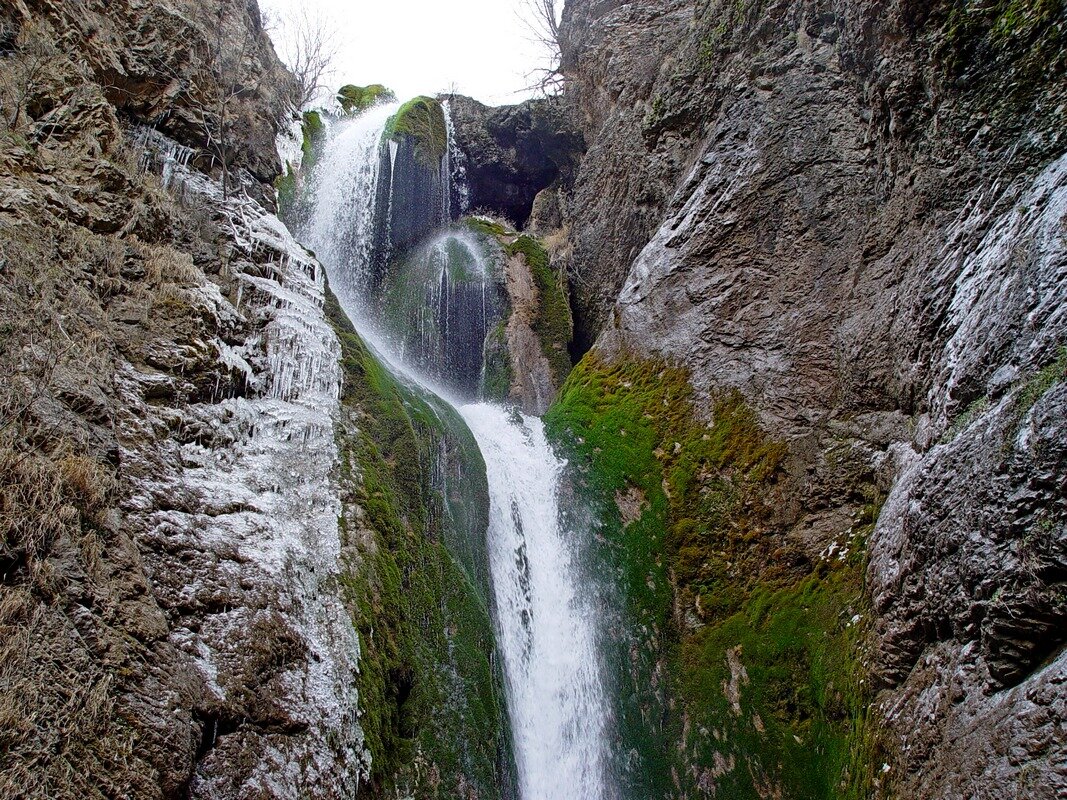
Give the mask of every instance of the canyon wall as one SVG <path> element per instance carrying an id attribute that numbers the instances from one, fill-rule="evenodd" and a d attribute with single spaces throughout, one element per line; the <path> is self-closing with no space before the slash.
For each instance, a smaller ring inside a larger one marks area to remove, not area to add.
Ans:
<path id="1" fill-rule="evenodd" d="M 628 606 L 628 648 L 619 654 L 621 738 L 636 796 L 891 797 L 1053 797 L 1067 785 L 1064 719 L 1065 523 L 1065 264 L 1064 19 L 1060 3 L 1020 2 L 616 2 L 571 0 L 561 33 L 567 96 L 589 147 L 566 203 L 572 255 L 571 293 L 580 348 L 591 348 L 548 417 L 563 445 L 585 455 L 593 469 L 579 481 L 605 505 L 610 553 L 604 569 L 617 569 Z M 677 743 L 665 757 L 650 727 Z"/>
<path id="2" fill-rule="evenodd" d="M 488 513 L 484 465 L 462 423 L 446 421 L 390 376 L 359 339 L 328 290 L 324 268 L 273 215 L 278 131 L 289 126 L 292 78 L 276 57 L 253 2 L 76 3 L 20 0 L 0 10 L 0 325 L 4 380 L 0 390 L 0 793 L 7 797 L 204 797 L 509 796 L 511 765 L 480 550 Z M 418 458 L 398 464 L 396 448 Z"/>

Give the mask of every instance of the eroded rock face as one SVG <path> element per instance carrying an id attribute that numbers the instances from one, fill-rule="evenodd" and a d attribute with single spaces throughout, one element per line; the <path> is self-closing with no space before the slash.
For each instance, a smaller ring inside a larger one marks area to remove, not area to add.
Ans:
<path id="1" fill-rule="evenodd" d="M 5 714 L 0 794 L 15 797 L 290 797 L 351 795 L 369 771 L 353 690 L 359 643 L 337 588 L 340 504 L 330 487 L 335 465 L 334 418 L 340 381 L 338 342 L 322 315 L 324 282 L 321 268 L 267 211 L 243 192 L 224 197 L 218 181 L 193 168 L 202 155 L 141 126 L 114 106 L 97 59 L 123 53 L 113 34 L 135 44 L 154 13 L 169 13 L 186 26 L 211 5 L 187 5 L 188 19 L 166 4 L 109 7 L 18 4 L 19 32 L 14 51 L 0 60 L 5 119 L 0 128 L 0 286 L 5 361 L 0 389 L 0 462 L 4 471 L 0 598 L 4 649 L 0 698 Z M 275 151 L 253 136 L 234 168 L 236 182 L 253 194 Z M 145 35 L 144 48 L 176 48 L 189 57 L 196 41 Z M 247 109 L 270 128 L 271 104 L 252 95 Z M 81 52 L 81 26 L 92 23 L 98 36 Z"/>
<path id="2" fill-rule="evenodd" d="M 490 108 L 470 98 L 456 95 L 448 98 L 457 143 L 462 154 L 469 192 L 469 210 L 500 215 L 521 229 L 530 217 L 535 198 L 540 191 L 557 183 L 568 184 L 583 150 L 581 135 L 575 131 L 563 105 L 556 99 L 531 100 L 519 105 Z"/>
<path id="3" fill-rule="evenodd" d="M 1066 787 L 1063 703 L 1065 472 L 1062 422 L 1067 264 L 1063 235 L 1067 205 L 1063 132 L 1064 45 L 1058 22 L 1035 7 L 1011 19 L 1001 5 L 961 21 L 959 4 L 769 3 L 573 3 L 566 12 L 564 62 L 589 146 L 568 205 L 579 332 L 604 356 L 637 352 L 678 361 L 690 369 L 695 391 L 709 401 L 736 388 L 757 408 L 770 435 L 789 441 L 794 465 L 780 522 L 799 549 L 815 554 L 855 518 L 855 488 L 867 480 L 890 486 L 889 501 L 870 540 L 867 579 L 876 612 L 871 635 L 887 766 L 875 781 L 883 794 L 902 797 L 1050 797 Z"/>
<path id="4" fill-rule="evenodd" d="M 224 157 L 231 170 L 248 169 L 259 183 L 270 186 L 278 171 L 274 143 L 282 119 L 295 96 L 294 80 L 278 59 L 262 26 L 258 4 L 244 0 L 220 0 L 208 3 L 180 0 L 69 3 L 62 0 L 17 0 L 2 21 L 14 32 L 43 21 L 50 27 L 50 46 L 64 53 L 76 55 L 89 71 L 122 121 L 152 126 L 184 145 L 199 149 L 193 164 L 218 176 Z M 208 146 L 224 129 L 225 147 Z M 260 198 L 273 202 L 273 192 L 264 192 Z M 41 108 L 53 103 L 42 95 Z"/>

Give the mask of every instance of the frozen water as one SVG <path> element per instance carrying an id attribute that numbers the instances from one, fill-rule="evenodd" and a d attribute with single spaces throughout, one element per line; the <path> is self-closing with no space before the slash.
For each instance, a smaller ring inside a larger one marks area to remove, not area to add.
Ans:
<path id="1" fill-rule="evenodd" d="M 239 585 L 238 602 L 172 632 L 171 641 L 193 659 L 211 692 L 223 698 L 249 647 L 248 637 L 256 624 L 279 624 L 297 636 L 307 653 L 284 668 L 273 700 L 308 731 L 263 748 L 248 786 L 268 787 L 272 797 L 304 798 L 309 787 L 353 793 L 368 769 L 354 686 L 359 650 L 357 635 L 335 589 L 340 565 L 339 498 L 331 477 L 338 455 L 333 433 L 341 380 L 339 342 L 323 314 L 325 271 L 276 218 L 243 194 L 225 198 L 218 184 L 189 168 L 184 150 L 153 131 L 139 134 L 147 165 L 160 168 L 173 186 L 215 212 L 230 231 L 234 247 L 228 264 L 242 291 L 238 309 L 212 284 L 190 294 L 219 321 L 246 320 L 254 332 L 237 345 L 213 341 L 221 366 L 245 377 L 247 396 L 195 404 L 181 411 L 181 424 L 211 433 L 181 444 L 174 466 L 162 475 L 155 464 L 130 506 L 147 517 L 145 538 L 162 553 L 179 548 L 197 565 L 166 578 L 176 583 L 172 606 L 197 608 L 199 596 Z M 199 772 L 192 786 L 193 796 L 215 797 L 217 776 L 209 770 Z M 133 391 L 155 378 L 133 374 L 126 376 Z M 145 456 L 131 451 L 131 463 Z"/>

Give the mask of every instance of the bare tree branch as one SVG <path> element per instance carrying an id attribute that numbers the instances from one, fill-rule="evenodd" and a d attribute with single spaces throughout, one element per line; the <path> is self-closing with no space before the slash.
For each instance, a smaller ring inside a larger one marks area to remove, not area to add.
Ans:
<path id="1" fill-rule="evenodd" d="M 294 104 L 299 108 L 306 108 L 322 90 L 327 89 L 326 80 L 332 75 L 339 48 L 335 25 L 325 16 L 302 7 L 279 16 L 271 22 L 274 31 L 272 36 L 279 50 L 279 55 L 297 79 L 298 89 Z"/>
<path id="2" fill-rule="evenodd" d="M 220 169 L 224 197 L 229 197 L 232 186 L 231 174 L 236 157 L 239 120 L 238 106 L 241 100 L 254 94 L 259 90 L 260 77 L 246 66 L 257 44 L 257 35 L 251 27 L 243 24 L 231 25 L 231 14 L 226 5 L 221 5 L 202 52 L 202 69 L 186 72 L 167 63 L 158 63 L 157 73 L 179 86 L 185 105 L 194 111 L 202 139 L 201 149 L 211 157 L 212 165 Z"/>
<path id="3" fill-rule="evenodd" d="M 562 53 L 560 38 L 560 16 L 562 5 L 561 0 L 524 0 L 520 15 L 520 19 L 535 43 L 543 52 L 546 65 L 535 70 L 526 77 L 532 82 L 525 88 L 539 91 L 543 94 L 557 94 L 563 87 L 563 76 L 561 71 Z"/>

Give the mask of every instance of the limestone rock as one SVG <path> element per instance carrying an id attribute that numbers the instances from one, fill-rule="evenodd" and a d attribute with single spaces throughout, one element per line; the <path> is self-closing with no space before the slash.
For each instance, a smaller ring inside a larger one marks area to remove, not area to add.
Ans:
<path id="1" fill-rule="evenodd" d="M 466 177 L 470 192 L 470 210 L 501 215 L 521 229 L 530 217 L 535 198 L 540 191 L 555 184 L 569 182 L 583 150 L 582 138 L 574 129 L 563 106 L 555 99 L 532 100 L 519 105 L 491 109 L 470 98 L 457 95 L 448 97 L 457 141 L 465 160 Z"/>
<path id="2" fill-rule="evenodd" d="M 1011 19 L 1000 5 L 982 10 L 960 26 L 956 3 L 861 4 L 572 1 L 563 17 L 564 70 L 589 148 L 566 204 L 579 344 L 609 356 L 637 351 L 688 366 L 696 392 L 710 399 L 736 388 L 756 407 L 769 434 L 788 441 L 796 463 L 782 517 L 824 539 L 858 512 L 849 490 L 869 481 L 891 491 L 869 544 L 868 586 L 876 611 L 872 641 L 889 757 L 877 791 L 896 797 L 1050 797 L 1066 788 L 1063 724 L 1052 722 L 1064 700 L 1062 532 L 1064 524 L 1063 346 L 1067 339 L 1067 261 L 1062 234 L 1067 207 L 1063 25 L 1037 7 Z M 834 453 L 845 440 L 856 457 L 842 460 Z"/>

